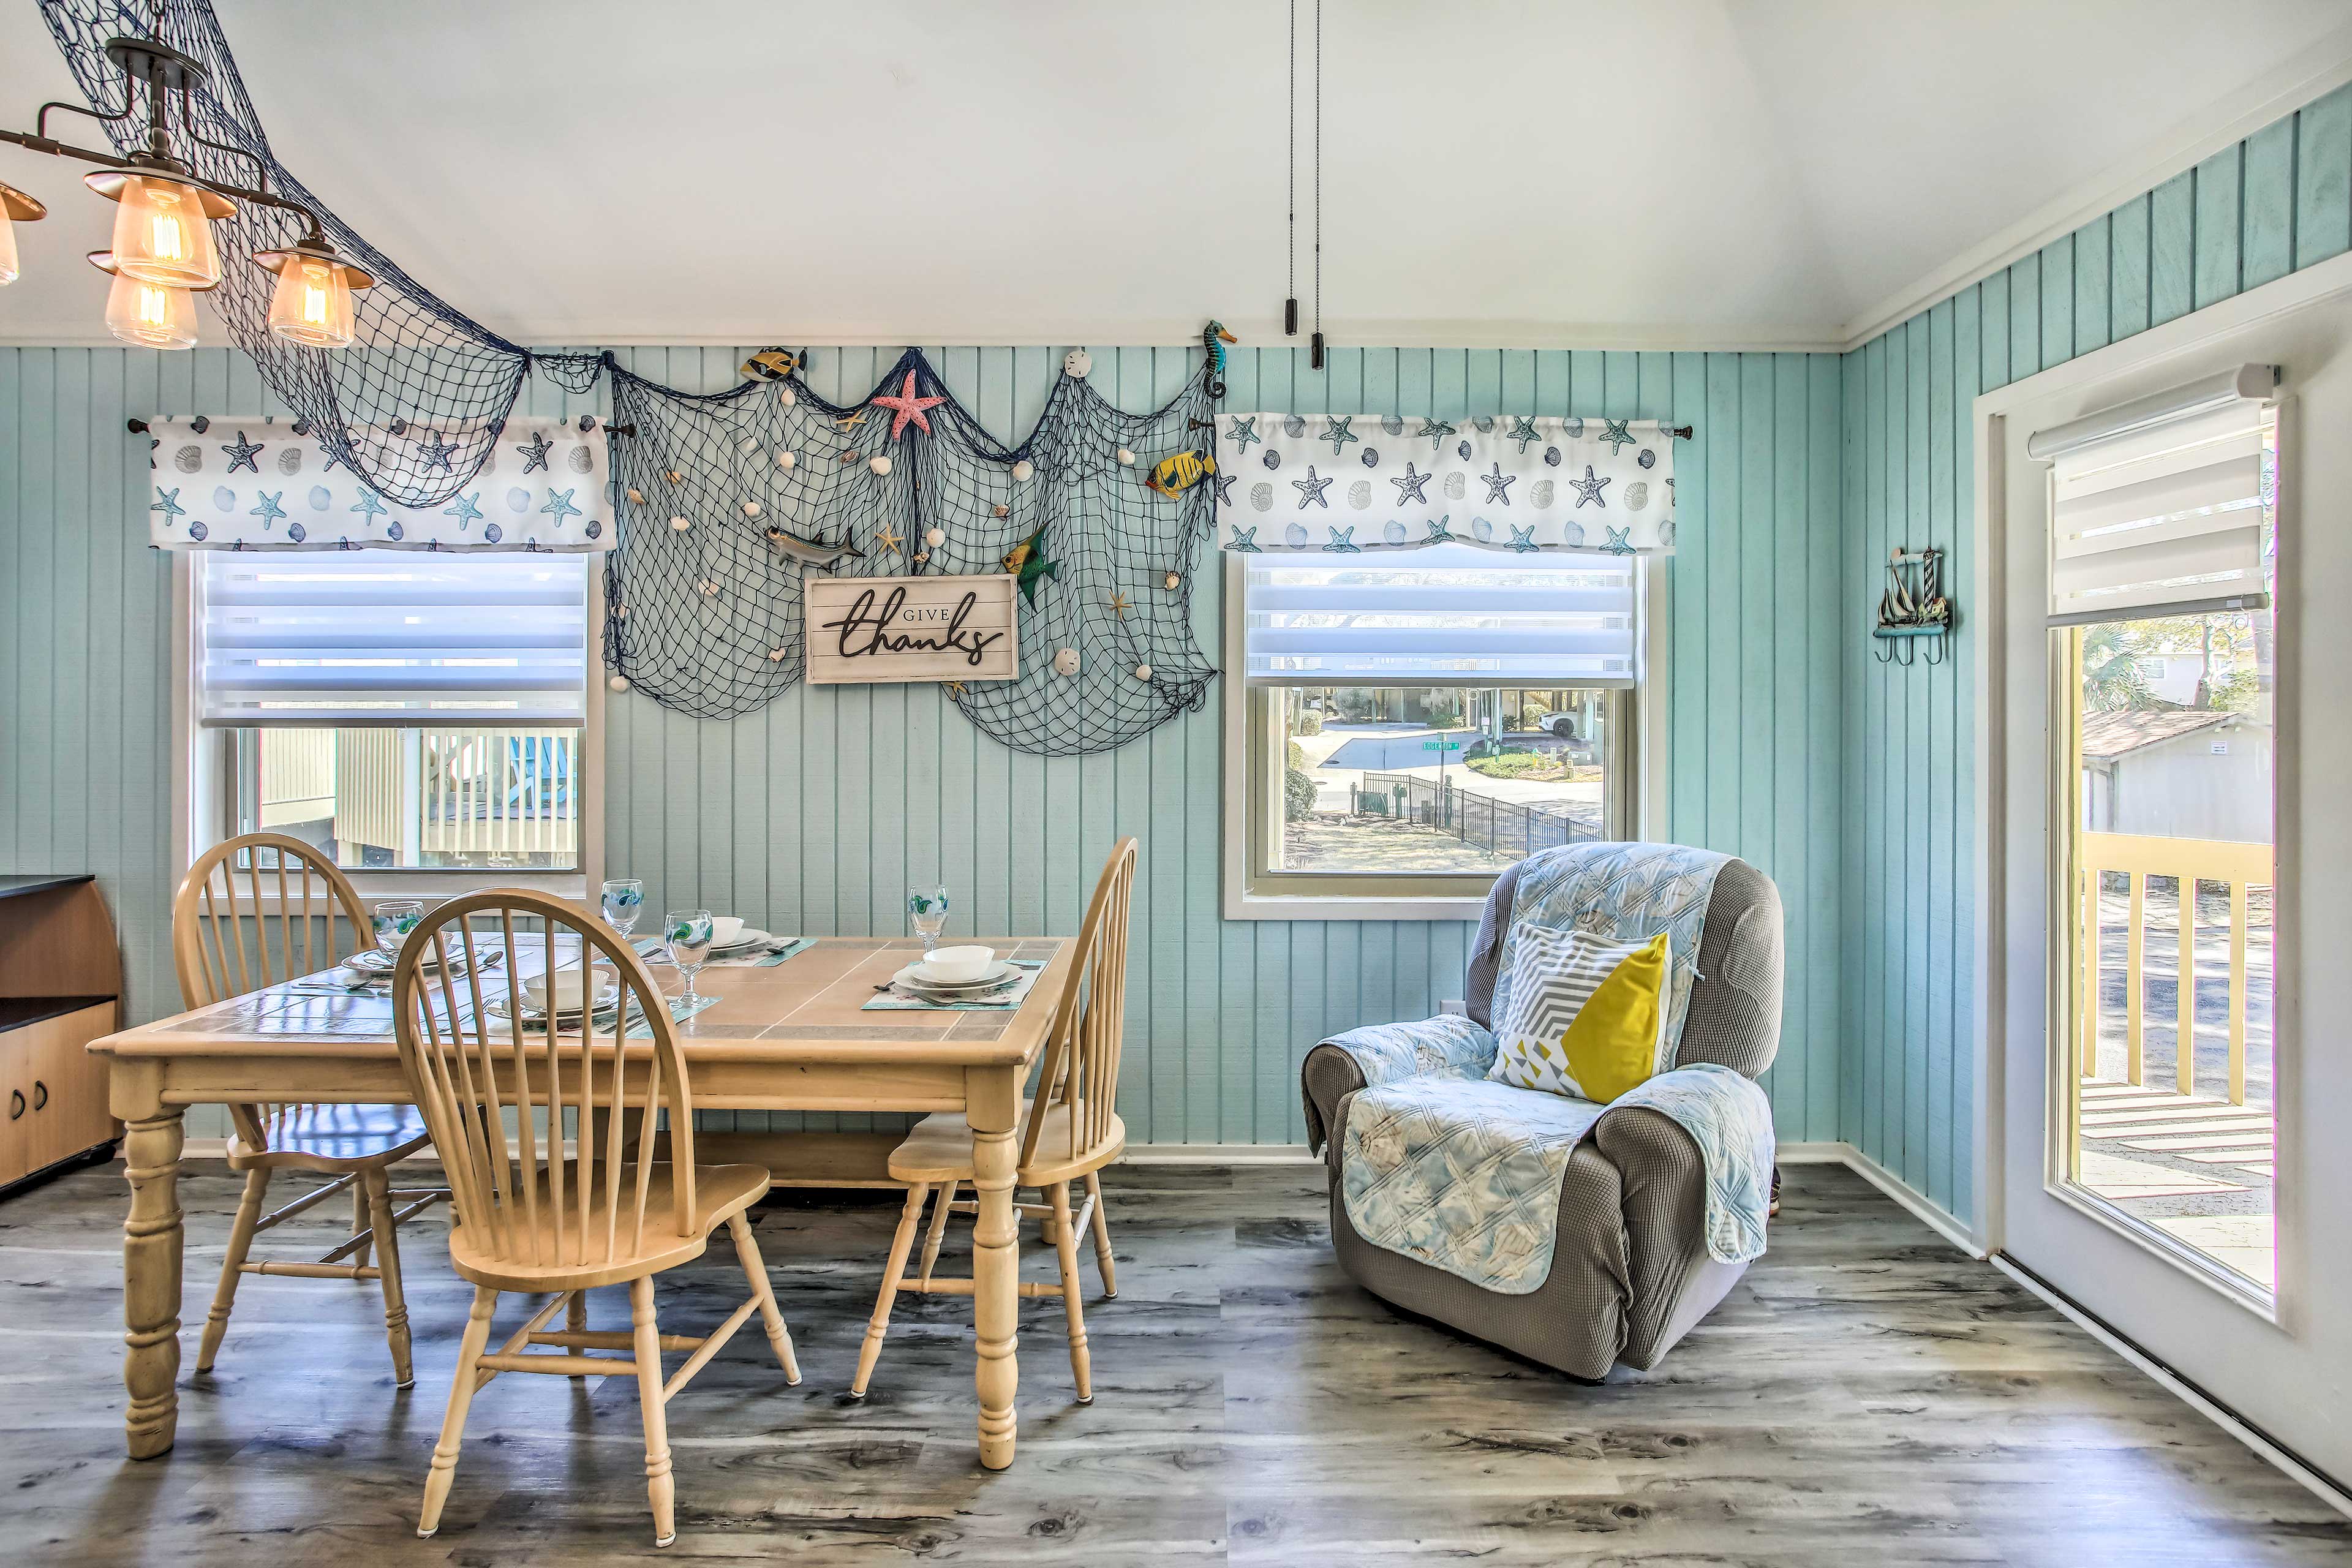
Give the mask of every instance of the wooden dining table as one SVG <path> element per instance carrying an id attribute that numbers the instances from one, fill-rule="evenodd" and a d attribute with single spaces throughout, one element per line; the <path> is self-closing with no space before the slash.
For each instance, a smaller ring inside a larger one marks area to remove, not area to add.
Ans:
<path id="1" fill-rule="evenodd" d="M 773 967 L 705 967 L 696 987 L 719 1000 L 676 1025 L 698 1110 L 965 1113 L 972 1129 L 977 1194 L 973 1296 L 980 1459 L 995 1470 L 1014 1457 L 1019 1237 L 1013 1191 L 1023 1089 L 1070 978 L 1073 942 L 1065 938 L 980 939 L 1009 958 L 1045 963 L 1018 1009 L 866 1011 L 878 985 L 921 951 L 912 939 L 825 938 Z M 187 1106 L 263 1102 L 414 1103 L 396 1053 L 390 996 L 375 992 L 325 991 L 311 977 L 117 1032 L 88 1047 L 108 1062 L 111 1111 L 125 1126 L 124 1157 L 131 1195 L 123 1244 L 127 1451 L 135 1459 L 163 1455 L 175 1442 L 183 1276 L 183 1217 L 176 1194 Z M 886 1163 L 899 1132 L 697 1132 L 697 1161 L 767 1164 L 780 1186 L 892 1187 Z M 656 964 L 654 973 L 671 994 L 683 987 L 676 969 Z"/>

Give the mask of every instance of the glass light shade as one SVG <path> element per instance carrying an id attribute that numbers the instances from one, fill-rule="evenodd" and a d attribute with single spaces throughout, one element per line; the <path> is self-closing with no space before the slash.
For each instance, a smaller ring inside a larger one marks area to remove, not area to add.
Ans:
<path id="1" fill-rule="evenodd" d="M 279 270 L 268 319 L 269 331 L 283 340 L 311 348 L 344 348 L 354 339 L 352 296 L 341 264 L 316 258 L 291 253 Z"/>
<path id="2" fill-rule="evenodd" d="M 0 287 L 12 282 L 19 276 L 19 254 L 15 236 L 13 220 L 4 212 L 0 212 Z"/>
<path id="3" fill-rule="evenodd" d="M 181 289 L 205 289 L 218 284 L 222 275 L 216 247 L 197 190 L 174 181 L 151 176 L 131 176 L 123 182 L 113 231 L 112 250 L 119 271 L 137 279 Z"/>
<path id="4" fill-rule="evenodd" d="M 156 284 L 117 272 L 112 280 L 104 321 L 114 338 L 135 346 L 171 350 L 193 348 L 197 340 L 196 318 L 193 295 L 189 290 Z"/>

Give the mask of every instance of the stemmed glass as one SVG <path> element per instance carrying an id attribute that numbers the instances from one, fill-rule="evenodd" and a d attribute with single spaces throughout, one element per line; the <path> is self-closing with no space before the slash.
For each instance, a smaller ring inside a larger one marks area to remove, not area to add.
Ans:
<path id="1" fill-rule="evenodd" d="M 376 949 L 387 959 L 396 958 L 407 936 L 421 920 L 425 909 L 422 901 L 410 900 L 380 901 L 372 908 L 371 921 Z"/>
<path id="2" fill-rule="evenodd" d="M 709 910 L 671 910 L 665 917 L 664 927 L 671 957 L 686 982 L 679 1000 L 690 1004 L 698 998 L 695 986 L 696 976 L 709 956 L 713 933 L 713 919 Z"/>
<path id="3" fill-rule="evenodd" d="M 929 888 L 918 888 L 909 892 L 908 902 L 909 921 L 915 931 L 922 942 L 927 961 L 935 950 L 948 917 L 950 902 L 948 889 L 943 886 Z"/>
<path id="4" fill-rule="evenodd" d="M 605 879 L 601 885 L 602 912 L 608 925 L 625 939 L 632 933 L 640 917 L 645 886 L 640 879 Z"/>

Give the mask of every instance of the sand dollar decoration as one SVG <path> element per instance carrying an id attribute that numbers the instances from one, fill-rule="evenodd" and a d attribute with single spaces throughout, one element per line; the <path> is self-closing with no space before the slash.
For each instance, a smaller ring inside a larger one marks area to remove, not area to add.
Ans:
<path id="1" fill-rule="evenodd" d="M 1265 512 L 1272 509 L 1275 498 L 1273 486 L 1270 481 L 1259 481 L 1252 485 L 1249 494 L 1250 503 L 1255 511 Z"/>
<path id="2" fill-rule="evenodd" d="M 1089 374 L 1091 368 L 1091 356 L 1087 350 L 1082 347 L 1073 349 L 1066 354 L 1063 364 L 1065 374 L 1074 378 L 1082 379 Z"/>
<path id="3" fill-rule="evenodd" d="M 1057 674 L 1064 677 L 1075 677 L 1079 671 L 1082 661 L 1079 650 L 1072 647 L 1064 647 L 1055 653 L 1053 659 L 1053 667 Z"/>
<path id="4" fill-rule="evenodd" d="M 1358 479 L 1351 484 L 1347 492 L 1348 502 L 1352 509 L 1359 510 L 1369 510 L 1373 495 L 1371 482 L 1368 479 Z"/>

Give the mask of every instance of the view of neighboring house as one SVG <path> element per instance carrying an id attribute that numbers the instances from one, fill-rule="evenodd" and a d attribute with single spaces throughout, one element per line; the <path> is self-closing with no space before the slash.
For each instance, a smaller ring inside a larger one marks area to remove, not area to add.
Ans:
<path id="1" fill-rule="evenodd" d="M 2273 728 L 2248 715 L 2201 709 L 2148 709 L 2088 714 L 2081 722 L 2084 826 L 2088 831 L 2178 838 L 2255 842 L 2268 839 L 2271 830 L 2273 762 Z"/>

